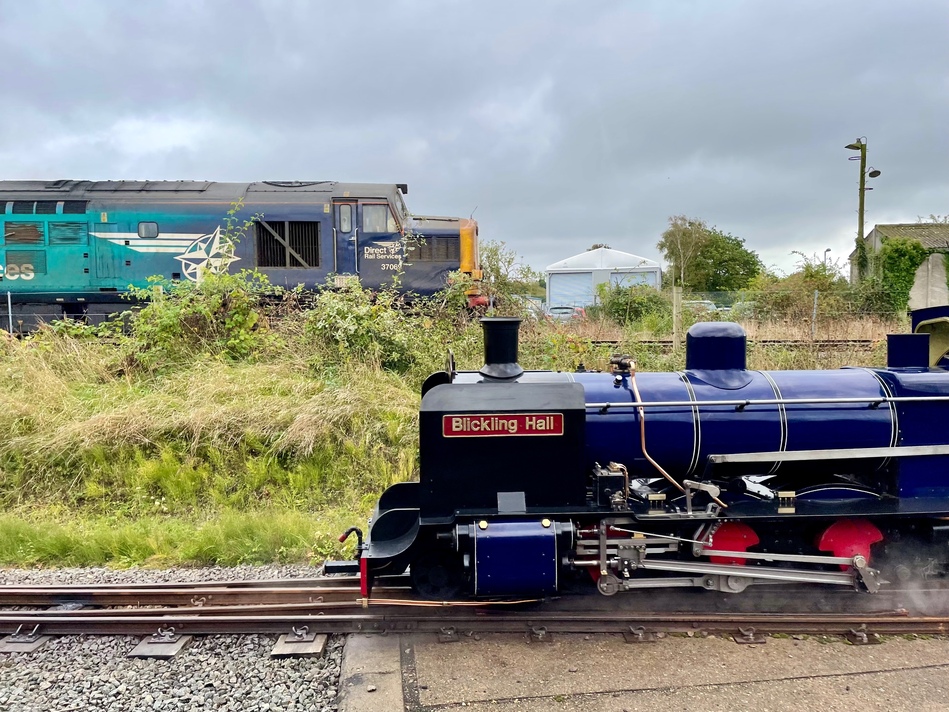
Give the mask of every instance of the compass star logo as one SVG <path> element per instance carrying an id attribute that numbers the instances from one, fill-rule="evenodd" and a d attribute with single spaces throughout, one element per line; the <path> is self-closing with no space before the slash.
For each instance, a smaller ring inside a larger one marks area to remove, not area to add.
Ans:
<path id="1" fill-rule="evenodd" d="M 213 233 L 202 236 L 191 243 L 183 253 L 174 258 L 181 261 L 184 274 L 191 281 L 199 281 L 204 272 L 219 274 L 226 272 L 230 264 L 241 259 L 235 256 L 235 243 L 225 236 L 221 235 L 221 229 L 219 225 Z"/>

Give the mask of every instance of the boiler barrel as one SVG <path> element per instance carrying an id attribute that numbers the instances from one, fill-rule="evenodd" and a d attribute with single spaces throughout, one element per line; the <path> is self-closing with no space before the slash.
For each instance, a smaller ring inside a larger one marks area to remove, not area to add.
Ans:
<path id="1" fill-rule="evenodd" d="M 898 436 L 895 414 L 890 406 L 869 407 L 871 402 L 887 394 L 874 373 L 864 369 L 842 369 L 830 371 L 783 371 L 769 372 L 738 370 L 687 371 L 676 373 L 638 373 L 635 378 L 643 402 L 684 402 L 688 405 L 656 406 L 644 409 L 647 453 L 677 479 L 702 476 L 710 454 L 886 447 L 898 444 Z M 643 457 L 638 409 L 626 406 L 608 409 L 604 414 L 598 408 L 587 409 L 586 450 L 588 465 L 613 461 L 628 465 L 631 476 L 644 477 L 658 475 Z M 616 388 L 613 375 L 586 373 L 573 375 L 585 388 L 587 403 L 635 403 L 628 377 Z M 713 401 L 801 400 L 830 398 L 865 398 L 867 402 L 751 405 L 746 407 L 701 405 Z M 729 469 L 730 474 L 763 474 L 816 465 L 777 462 Z M 848 460 L 834 462 L 833 471 L 859 473 L 881 467 L 881 460 Z"/>

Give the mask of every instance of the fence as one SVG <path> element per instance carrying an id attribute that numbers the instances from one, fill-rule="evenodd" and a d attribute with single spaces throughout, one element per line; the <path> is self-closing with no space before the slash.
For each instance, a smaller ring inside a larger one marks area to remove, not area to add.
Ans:
<path id="1" fill-rule="evenodd" d="M 825 340 L 830 339 L 883 339 L 887 333 L 906 330 L 906 313 L 893 311 L 885 305 L 876 305 L 866 297 L 849 289 L 820 290 L 811 288 L 709 293 L 678 293 L 677 288 L 660 291 L 619 290 L 603 295 L 600 304 L 588 311 L 594 316 L 602 316 L 639 332 L 662 338 L 680 339 L 691 324 L 700 321 L 732 321 L 741 323 L 751 339 Z"/>

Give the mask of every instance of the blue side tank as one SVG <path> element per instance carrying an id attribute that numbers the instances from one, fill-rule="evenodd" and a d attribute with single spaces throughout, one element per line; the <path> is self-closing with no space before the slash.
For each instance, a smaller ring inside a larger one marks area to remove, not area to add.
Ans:
<path id="1" fill-rule="evenodd" d="M 899 435 L 897 444 L 902 447 L 934 445 L 945 445 L 949 440 L 949 433 L 946 428 L 947 401 L 925 400 L 929 397 L 949 395 L 949 374 L 942 368 L 914 367 L 888 368 L 878 373 L 894 397 L 922 399 L 898 403 L 895 412 Z M 949 456 L 936 455 L 902 459 L 899 465 L 898 494 L 903 498 L 945 496 L 949 477 Z"/>

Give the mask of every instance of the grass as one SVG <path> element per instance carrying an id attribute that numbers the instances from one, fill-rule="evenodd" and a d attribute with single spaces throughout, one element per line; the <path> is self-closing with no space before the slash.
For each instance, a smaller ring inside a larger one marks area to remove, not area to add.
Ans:
<path id="1" fill-rule="evenodd" d="M 0 393 L 0 427 L 12 435 L 0 443 L 0 502 L 6 505 L 66 501 L 87 506 L 123 504 L 132 514 L 145 513 L 158 501 L 178 512 L 203 505 L 246 506 L 264 499 L 311 508 L 333 502 L 352 505 L 354 493 L 368 493 L 413 474 L 417 397 L 401 380 L 378 368 L 337 374 L 332 380 L 318 378 L 289 364 L 197 364 L 179 372 L 138 381 L 119 379 L 95 383 L 79 374 L 50 381 L 55 387 L 38 389 L 38 372 L 21 367 L 22 383 Z"/>
<path id="2" fill-rule="evenodd" d="M 260 564 L 274 562 L 320 562 L 331 557 L 350 557 L 353 553 L 351 541 L 344 549 L 338 542 L 338 534 L 351 524 L 351 519 L 339 511 L 316 516 L 310 513 L 281 508 L 255 510 L 210 512 L 203 518 L 169 516 L 121 517 L 91 516 L 66 509 L 49 508 L 25 510 L 0 516 L 0 565 L 29 566 L 143 566 Z"/>
<path id="3" fill-rule="evenodd" d="M 363 524 L 377 495 L 388 485 L 412 477 L 416 470 L 418 395 L 407 379 L 375 366 L 338 363 L 316 366 L 298 350 L 259 363 L 199 357 L 165 372 L 123 373 L 115 346 L 46 334 L 28 340 L 5 342 L 0 357 L 0 371 L 8 385 L 0 393 L 0 426 L 6 434 L 0 449 L 0 565 L 144 565 L 261 563 L 271 561 L 317 561 L 345 554 L 335 537 L 351 524 Z"/>
<path id="4" fill-rule="evenodd" d="M 417 476 L 419 388 L 425 376 L 442 365 L 447 346 L 453 349 L 459 369 L 476 369 L 482 365 L 481 328 L 476 322 L 434 319 L 425 314 L 384 309 L 348 294 L 328 296 L 313 309 L 240 332 L 241 356 L 233 356 L 234 335 L 215 327 L 191 349 L 174 330 L 179 320 L 168 318 L 149 322 L 152 331 L 116 341 L 91 340 L 81 329 L 48 329 L 24 340 L 0 340 L 0 430 L 0 565 L 33 566 L 219 564 L 320 561 L 345 554 L 335 537 L 349 525 L 363 525 L 379 493 L 391 484 Z M 635 355 L 641 371 L 683 369 L 685 354 L 637 343 L 643 334 L 599 320 L 572 324 L 524 323 L 521 335 L 521 363 L 527 368 L 608 370 L 612 346 L 596 342 L 618 339 L 622 351 Z M 749 368 L 819 368 L 882 364 L 882 352 L 845 354 L 755 344 L 749 351 Z M 166 300 L 155 308 L 173 309 Z"/>

